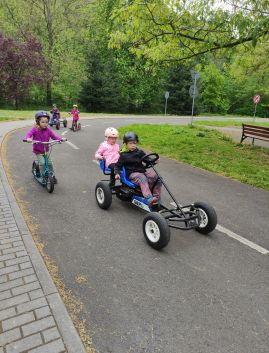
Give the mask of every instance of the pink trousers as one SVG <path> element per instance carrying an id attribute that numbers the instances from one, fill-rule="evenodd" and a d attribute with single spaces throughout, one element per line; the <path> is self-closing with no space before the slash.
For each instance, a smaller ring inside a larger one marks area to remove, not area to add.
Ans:
<path id="1" fill-rule="evenodd" d="M 158 200 L 160 196 L 162 183 L 161 183 L 159 179 L 156 184 L 155 183 L 158 178 L 157 174 L 152 170 L 148 170 L 144 173 L 134 172 L 129 175 L 130 180 L 141 188 L 142 193 L 145 198 L 147 198 L 151 196 L 157 197 Z M 154 189 L 153 187 L 154 183 L 155 184 Z"/>

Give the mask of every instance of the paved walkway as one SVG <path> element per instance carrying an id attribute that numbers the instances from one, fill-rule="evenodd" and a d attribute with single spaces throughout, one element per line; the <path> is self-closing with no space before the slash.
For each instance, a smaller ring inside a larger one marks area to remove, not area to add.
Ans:
<path id="1" fill-rule="evenodd" d="M 58 292 L 28 229 L 8 182 L 3 168 L 2 161 L 0 161 L 0 353 L 64 353 L 85 353 L 85 349 L 76 331 Z M 32 121 L 20 121 L 0 124 L 0 143 L 6 133 L 14 128 L 32 125 Z"/>

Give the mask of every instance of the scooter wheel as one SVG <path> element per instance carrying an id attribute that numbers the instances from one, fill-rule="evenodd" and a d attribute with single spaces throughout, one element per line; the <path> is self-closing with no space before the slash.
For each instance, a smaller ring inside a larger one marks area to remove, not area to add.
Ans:
<path id="1" fill-rule="evenodd" d="M 54 190 L 54 181 L 52 176 L 48 176 L 46 180 L 46 190 L 50 193 L 52 193 Z"/>
<path id="2" fill-rule="evenodd" d="M 200 225 L 195 228 L 196 231 L 203 234 L 207 234 L 211 232 L 216 228 L 217 222 L 217 215 L 215 209 L 210 205 L 206 203 L 202 202 L 196 202 L 195 201 L 194 206 L 197 210 L 199 213 L 199 224 Z"/>
<path id="3" fill-rule="evenodd" d="M 38 177 L 36 178 L 40 177 L 40 173 L 39 166 L 37 161 L 33 161 L 32 166 L 32 175 L 33 173 L 34 177 Z"/>
<path id="4" fill-rule="evenodd" d="M 63 126 L 66 128 L 68 124 L 67 120 L 65 119 L 63 122 Z"/>
<path id="5" fill-rule="evenodd" d="M 61 129 L 60 128 L 60 122 L 57 122 L 56 127 L 57 130 Z"/>
<path id="6" fill-rule="evenodd" d="M 77 128 L 77 130 L 81 130 L 81 125 L 82 124 L 78 123 Z"/>
<path id="7" fill-rule="evenodd" d="M 144 217 L 143 224 L 143 232 L 146 240 L 149 245 L 156 250 L 160 250 L 165 247 L 169 243 L 170 239 L 170 229 L 167 222 L 159 213 L 155 212 L 150 212 Z"/>
<path id="8" fill-rule="evenodd" d="M 112 195 L 111 190 L 108 184 L 103 182 L 98 182 L 95 189 L 95 195 L 98 206 L 103 209 L 107 209 L 111 206 L 112 200 Z"/>

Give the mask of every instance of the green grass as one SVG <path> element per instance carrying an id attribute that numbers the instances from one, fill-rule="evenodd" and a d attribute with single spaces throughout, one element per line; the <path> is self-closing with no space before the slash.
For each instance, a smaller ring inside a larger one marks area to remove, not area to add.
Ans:
<path id="1" fill-rule="evenodd" d="M 238 121 L 232 121 L 234 120 L 226 121 L 221 121 L 205 120 L 199 121 L 197 120 L 192 124 L 197 125 L 215 126 L 217 127 L 236 126 L 242 126 L 242 123 L 259 126 L 262 126 L 269 127 L 269 122 L 262 122 L 244 121 L 246 122 Z"/>
<path id="2" fill-rule="evenodd" d="M 246 144 L 242 145 L 234 143 L 231 138 L 215 130 L 207 129 L 200 127 L 181 126 L 169 125 L 144 125 L 136 124 L 120 128 L 121 135 L 127 131 L 134 131 L 139 135 L 141 147 L 152 151 L 164 156 L 169 157 L 218 174 L 229 177 L 254 186 L 262 188 L 269 191 L 269 149 L 259 147 Z"/>

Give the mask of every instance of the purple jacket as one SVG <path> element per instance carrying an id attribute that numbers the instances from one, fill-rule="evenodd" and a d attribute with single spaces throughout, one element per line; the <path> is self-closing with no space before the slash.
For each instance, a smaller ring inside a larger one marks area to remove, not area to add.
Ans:
<path id="1" fill-rule="evenodd" d="M 33 140 L 39 140 L 37 141 L 47 142 L 51 140 L 49 139 L 57 140 L 61 140 L 61 137 L 54 134 L 54 132 L 49 128 L 41 129 L 34 127 L 27 132 L 25 139 L 29 138 L 33 138 Z M 43 151 L 48 151 L 49 147 L 47 145 L 37 144 L 33 144 L 33 153 L 38 154 L 42 154 L 45 152 Z"/>

